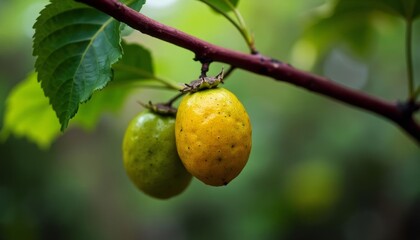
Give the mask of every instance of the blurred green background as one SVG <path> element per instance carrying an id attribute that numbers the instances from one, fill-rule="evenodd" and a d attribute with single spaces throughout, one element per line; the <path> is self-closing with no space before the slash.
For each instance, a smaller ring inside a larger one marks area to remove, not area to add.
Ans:
<path id="1" fill-rule="evenodd" d="M 71 127 L 55 141 L 48 150 L 40 150 L 33 142 L 12 136 L 0 143 L 0 239 L 346 239 L 350 240 L 377 239 L 420 239 L 420 151 L 418 145 L 391 123 L 381 118 L 284 83 L 238 70 L 233 73 L 224 86 L 236 94 L 248 110 L 253 126 L 253 148 L 248 164 L 238 178 L 226 187 L 213 188 L 195 180 L 183 194 L 167 201 L 155 200 L 137 191 L 125 174 L 122 164 L 121 143 L 125 128 L 132 117 L 142 110 L 135 101 L 165 101 L 174 92 L 138 89 L 130 95 L 118 113 L 105 113 L 96 127 L 91 132 Z M 404 24 L 402 20 L 379 11 L 349 15 L 343 14 L 334 17 L 334 12 L 328 11 L 330 1 L 316 0 L 282 1 L 243 1 L 239 2 L 239 9 L 255 35 L 256 46 L 261 53 L 288 62 L 297 67 L 327 76 L 343 84 L 393 101 L 405 99 L 407 88 L 404 55 Z M 0 127 L 2 124 L 6 99 L 11 89 L 33 71 L 32 42 L 32 26 L 39 11 L 48 1 L 0 0 Z M 155 19 L 215 44 L 241 51 L 247 51 L 246 45 L 232 25 L 197 1 L 175 0 L 148 0 L 141 12 Z M 193 61 L 193 54 L 170 44 L 134 32 L 126 41 L 141 43 L 153 52 L 156 74 L 182 83 L 191 81 L 199 75 L 200 64 Z M 420 72 L 420 24 L 416 23 L 414 34 L 414 52 L 417 83 Z M 215 76 L 225 64 L 213 63 L 209 73 Z"/>

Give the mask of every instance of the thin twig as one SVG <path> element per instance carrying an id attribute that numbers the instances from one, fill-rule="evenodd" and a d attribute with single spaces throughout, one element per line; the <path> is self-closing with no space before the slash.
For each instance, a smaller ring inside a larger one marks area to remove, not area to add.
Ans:
<path id="1" fill-rule="evenodd" d="M 336 100 L 368 111 L 384 117 L 392 121 L 398 125 L 407 133 L 420 145 L 420 125 L 410 116 L 405 115 L 398 107 L 396 103 L 387 101 L 341 85 L 321 76 L 316 75 L 296 69 L 284 63 L 273 61 L 271 59 L 260 54 L 247 54 L 232 50 L 220 47 L 202 40 L 178 30 L 155 21 L 115 0 L 77 0 L 91 6 L 138 30 L 143 33 L 192 51 L 198 59 L 210 59 L 214 61 L 220 62 L 280 81 L 284 81 Z"/>

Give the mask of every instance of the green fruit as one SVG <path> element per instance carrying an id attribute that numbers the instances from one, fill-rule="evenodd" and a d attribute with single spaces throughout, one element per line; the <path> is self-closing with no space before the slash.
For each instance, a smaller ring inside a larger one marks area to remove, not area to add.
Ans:
<path id="1" fill-rule="evenodd" d="M 123 163 L 128 176 L 138 189 L 151 196 L 162 199 L 166 199 L 179 194 L 186 189 L 190 182 L 192 177 L 185 169 L 178 155 L 176 148 L 174 127 L 175 123 L 175 118 L 171 116 L 163 116 L 149 110 L 145 110 L 135 117 L 129 124 L 125 133 L 123 144 Z"/>

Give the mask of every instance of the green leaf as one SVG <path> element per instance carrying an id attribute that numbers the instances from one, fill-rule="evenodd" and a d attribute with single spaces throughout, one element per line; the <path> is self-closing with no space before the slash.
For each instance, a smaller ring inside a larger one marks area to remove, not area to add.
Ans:
<path id="1" fill-rule="evenodd" d="M 80 103 L 87 101 L 96 90 L 104 88 L 112 78 L 112 71 L 111 66 L 121 57 L 122 53 L 120 44 L 122 27 L 120 23 L 109 16 L 86 5 L 78 3 L 72 0 L 52 0 L 42 11 L 34 26 L 35 30 L 33 52 L 37 59 L 35 65 L 39 80 L 46 96 L 48 97 L 61 124 L 61 131 L 66 128 L 70 119 L 77 113 Z M 144 0 L 128 0 L 124 2 L 138 11 L 144 3 Z"/>
<path id="2" fill-rule="evenodd" d="M 51 144 L 52 140 L 58 136 L 60 132 L 60 125 L 56 117 L 54 112 L 49 104 L 48 99 L 45 97 L 41 88 L 37 81 L 37 77 L 35 72 L 27 77 L 28 78 L 17 85 L 10 93 L 6 101 L 6 107 L 4 119 L 4 124 L 1 135 L 2 138 L 6 138 L 8 135 L 13 134 L 18 137 L 25 137 L 34 142 L 41 148 L 47 148 Z"/>
<path id="3" fill-rule="evenodd" d="M 45 96 L 38 82 L 36 73 L 33 73 L 26 79 L 20 83 L 12 90 L 7 99 L 4 120 L 4 125 L 0 135 L 3 140 L 12 134 L 18 137 L 24 137 L 37 144 L 40 148 L 44 149 L 48 148 L 51 144 L 60 134 L 60 125 L 48 100 Z M 100 91 L 94 93 L 90 101 L 80 105 L 79 112 L 70 125 L 74 127 L 81 127 L 87 130 L 93 129 L 104 112 L 115 112 L 120 108 L 129 92 L 131 88 L 118 86 L 120 87 L 108 87 Z"/>
<path id="4" fill-rule="evenodd" d="M 162 87 L 175 90 L 180 90 L 180 86 L 172 81 L 155 76 L 153 65 L 152 57 L 150 51 L 143 47 L 137 44 L 128 44 L 123 41 L 122 44 L 124 54 L 121 60 L 116 63 L 112 67 L 114 71 L 114 81 L 112 81 L 111 86 L 130 83 L 138 83 L 138 81 L 142 81 L 144 84 L 148 79 L 147 85 L 153 87 Z"/>
<path id="5" fill-rule="evenodd" d="M 224 12 L 228 12 L 233 10 L 237 5 L 239 1 L 240 0 L 198 0 L 212 6 Z"/>
<path id="6" fill-rule="evenodd" d="M 153 65 L 152 58 L 150 51 L 143 47 L 137 44 L 128 44 L 123 41 L 122 44 L 124 54 L 122 59 L 113 65 L 114 73 L 115 83 L 119 83 L 123 82 L 140 80 L 151 79 L 155 78 Z"/>
<path id="7" fill-rule="evenodd" d="M 11 134 L 20 137 L 25 137 L 34 142 L 41 148 L 48 148 L 51 144 L 60 134 L 60 125 L 48 100 L 45 96 L 40 85 L 37 81 L 37 74 L 33 73 L 15 87 L 8 96 L 6 103 L 6 108 L 4 120 L 4 126 L 0 135 L 1 138 L 5 138 Z M 155 78 L 154 73 L 151 53 L 148 50 L 137 44 L 126 44 L 123 40 L 122 45 L 124 54 L 120 60 L 113 66 L 114 70 L 114 79 L 108 87 L 94 93 L 89 101 L 80 105 L 78 113 L 71 122 L 70 126 L 77 127 L 81 127 L 87 130 L 93 129 L 104 112 L 115 112 L 120 109 L 126 97 L 132 88 L 128 83 L 146 79 Z"/>

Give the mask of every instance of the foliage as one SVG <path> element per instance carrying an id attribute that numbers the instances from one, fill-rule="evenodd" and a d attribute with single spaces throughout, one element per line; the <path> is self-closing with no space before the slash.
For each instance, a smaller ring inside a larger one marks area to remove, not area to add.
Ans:
<path id="1" fill-rule="evenodd" d="M 60 125 L 55 116 L 55 114 L 43 92 L 36 80 L 38 74 L 32 73 L 13 90 L 9 95 L 6 105 L 5 121 L 2 131 L 3 139 L 12 133 L 17 136 L 22 137 L 26 137 L 37 144 L 42 148 L 47 148 L 60 133 Z M 152 59 L 148 50 L 138 45 L 131 45 L 123 42 L 124 56 L 113 66 L 116 68 L 114 81 L 107 88 L 95 93 L 88 102 L 80 105 L 79 112 L 71 125 L 83 127 L 85 129 L 93 129 L 104 112 L 115 112 L 120 109 L 126 97 L 132 88 L 132 84 L 136 82 L 155 78 L 153 70 Z"/>
<path id="2" fill-rule="evenodd" d="M 82 4 L 69 0 L 53 0 L 42 12 L 35 25 L 36 32 L 34 36 L 34 54 L 37 58 L 35 65 L 43 89 L 58 117 L 63 131 L 67 126 L 69 121 L 76 113 L 80 103 L 87 101 L 96 90 L 104 88 L 112 78 L 111 66 L 122 56 L 122 49 L 120 45 L 121 37 L 121 24 L 107 15 Z M 139 11 L 144 1 L 129 1 L 125 3 Z"/>
<path id="3" fill-rule="evenodd" d="M 105 14 L 83 4 L 70 0 L 61 1 L 53 0 L 42 11 L 34 26 L 35 30 L 33 52 L 36 57 L 35 67 L 42 88 L 59 120 L 62 132 L 68 125 L 68 121 L 76 115 L 80 104 L 89 101 L 95 91 L 106 87 L 113 78 L 112 85 L 115 89 L 109 92 L 126 91 L 123 86 L 133 85 L 138 80 L 153 80 L 152 85 L 156 84 L 165 87 L 175 89 L 179 88 L 176 84 L 158 77 L 154 74 L 151 53 L 139 45 L 121 44 L 121 32 L 124 26 Z M 333 46 L 332 42 L 344 41 L 353 49 L 360 53 L 365 52 L 372 43 L 372 33 L 375 27 L 371 19 L 379 9 L 386 13 L 402 17 L 408 21 L 412 21 L 420 15 L 420 3 L 414 0 L 396 1 L 392 0 L 384 1 L 371 0 L 363 1 L 338 0 L 330 3 L 329 16 L 324 18 L 322 14 L 308 29 L 303 38 L 318 45 L 322 51 Z M 254 41 L 237 8 L 239 0 L 200 0 L 234 24 L 242 35 L 252 51 L 254 51 Z M 12 112 L 33 112 L 34 105 L 18 103 L 16 99 L 7 102 L 18 107 L 8 107 L 11 116 L 6 116 L 8 120 L 5 129 L 17 135 L 26 135 L 36 142 L 39 137 L 39 144 L 46 147 L 58 134 L 55 129 L 42 136 L 30 132 L 28 128 L 16 127 L 23 121 L 10 121 L 17 116 Z M 101 112 L 91 109 L 82 113 L 92 117 L 80 117 L 79 123 L 92 127 Z M 141 10 L 144 0 L 127 0 L 123 2 L 136 10 Z M 124 94 L 115 95 L 122 102 Z M 13 94 L 18 96 L 21 90 L 17 89 Z M 229 12 L 234 12 L 235 19 L 230 16 Z M 39 103 L 46 104 L 43 99 Z M 97 102 L 97 109 L 101 109 Z M 54 122 L 51 118 L 48 122 Z"/>
<path id="4" fill-rule="evenodd" d="M 198 181 L 194 181 L 184 195 L 164 203 L 145 197 L 131 186 L 121 163 L 121 138 L 127 122 L 138 110 L 134 101 L 123 100 L 131 89 L 145 86 L 168 87 L 155 75 L 171 76 L 182 81 L 196 75 L 200 67 L 191 60 L 191 54 L 169 44 L 136 36 L 136 42 L 145 43 L 155 54 L 152 77 L 148 74 L 130 77 L 119 84 L 117 63 L 113 65 L 115 78 L 103 89 L 95 92 L 86 103 L 81 104 L 66 133 L 48 151 L 41 151 L 25 140 L 12 137 L 0 145 L 0 235 L 5 239 L 118 239 L 122 237 L 129 239 L 167 238 L 210 239 L 293 239 L 297 237 L 311 239 L 355 239 L 372 238 L 379 239 L 385 235 L 400 239 L 419 238 L 416 226 L 420 194 L 418 180 L 420 169 L 419 148 L 387 122 L 285 84 L 281 84 L 241 71 L 235 71 L 224 85 L 241 98 L 249 113 L 254 127 L 253 148 L 248 165 L 235 183 L 225 188 L 215 190 L 203 187 Z M 256 34 L 258 50 L 287 61 L 294 42 L 300 39 L 302 14 L 322 1 L 270 1 L 264 2 L 240 1 L 241 10 Z M 366 50 L 371 56 L 362 59 L 372 76 L 362 90 L 394 99 L 405 94 L 404 63 L 401 58 L 403 30 L 399 24 L 387 26 L 381 40 L 369 37 Z M 211 11 L 200 13 L 186 1 L 180 1 L 166 10 L 152 9 L 160 14 L 156 18 L 182 29 L 187 26 L 191 34 L 204 33 L 204 39 L 235 47 L 235 38 L 231 27 L 220 23 Z M 12 53 L 0 52 L 0 100 L 6 99 L 9 89 L 31 69 L 30 54 L 25 46 L 12 42 L 7 47 Z M 96 119 L 110 110 L 120 110 L 124 101 L 127 107 L 118 116 L 103 122 L 89 121 L 94 130 L 88 134 L 73 128 L 78 125 L 77 120 L 93 113 L 96 108 Z M 338 36 L 341 29 L 358 22 L 350 20 L 342 24 L 332 17 L 329 36 Z M 34 78 L 31 84 L 26 80 L 16 86 L 15 93 L 26 83 L 49 103 Z M 9 105 L 14 97 L 12 92 L 6 101 L 8 105 L 5 117 L 24 106 Z M 41 101 L 29 93 L 22 94 L 18 102 L 30 105 L 30 98 L 36 103 Z M 161 97 L 157 91 L 141 91 L 140 99 Z M 336 49 L 341 49 L 324 35 L 328 30 L 317 35 Z M 111 93 L 123 87 L 122 96 L 107 97 L 107 90 Z M 45 129 L 36 117 L 29 128 Z M 318 61 L 314 71 L 322 74 L 322 67 L 329 63 Z M 9 4 L 14 4 L 18 1 L 0 1 L 0 12 Z M 333 14 L 310 19 L 310 24 L 335 15 Z M 371 20 L 384 20 L 383 14 L 366 16 Z M 58 132 L 60 125 L 49 106 Z M 348 33 L 347 37 L 357 39 L 358 32 Z M 132 51 L 123 46 L 123 58 Z M 219 65 L 213 62 L 211 70 L 220 71 Z M 217 23 L 217 31 L 208 31 L 214 27 L 213 20 Z M 377 25 L 369 25 L 371 31 L 377 30 Z M 394 12 L 389 19 L 400 15 Z M 31 39 L 25 39 L 27 46 Z"/>
<path id="5" fill-rule="evenodd" d="M 10 94 L 7 101 L 7 109 L 3 129 L 3 137 L 4 137 L 11 132 L 18 136 L 24 136 L 37 143 L 42 148 L 48 147 L 52 140 L 58 135 L 60 127 L 55 115 L 42 91 L 37 82 L 37 77 L 34 73 L 29 75 L 27 79 L 19 84 Z M 37 127 L 33 127 L 33 123 L 37 123 Z"/>
<path id="6" fill-rule="evenodd" d="M 177 85 L 167 80 L 161 79 L 154 74 L 151 55 L 148 50 L 139 45 L 120 43 L 124 25 L 104 14 L 83 4 L 77 3 L 72 0 L 59 1 L 53 0 L 42 11 L 34 26 L 36 31 L 34 37 L 33 52 L 37 59 L 35 65 L 37 75 L 32 74 L 15 89 L 10 95 L 7 108 L 5 125 L 2 133 L 3 138 L 11 133 L 17 136 L 26 136 L 43 148 L 48 147 L 59 134 L 56 122 L 49 107 L 48 102 L 38 89 L 33 80 L 36 76 L 41 83 L 42 88 L 59 120 L 62 132 L 67 127 L 69 120 L 79 112 L 74 125 L 81 125 L 90 130 L 95 124 L 103 110 L 118 108 L 121 104 L 128 89 L 140 80 L 155 80 L 153 86 L 179 89 Z M 232 11 L 239 1 L 205 1 L 224 12 Z M 90 100 L 95 91 L 104 88 L 113 79 L 111 88 L 104 93 L 96 94 L 94 104 L 85 104 L 79 110 L 79 105 Z M 123 2 L 136 10 L 140 10 L 145 0 L 128 0 Z M 23 104 L 22 97 L 28 94 L 24 91 L 30 91 L 32 100 L 26 100 L 27 104 Z M 46 134 L 41 130 L 50 125 Z"/>
<path id="7" fill-rule="evenodd" d="M 229 12 L 235 9 L 239 1 L 240 0 L 198 0 L 202 2 L 203 2 L 220 10 L 224 12 Z"/>

